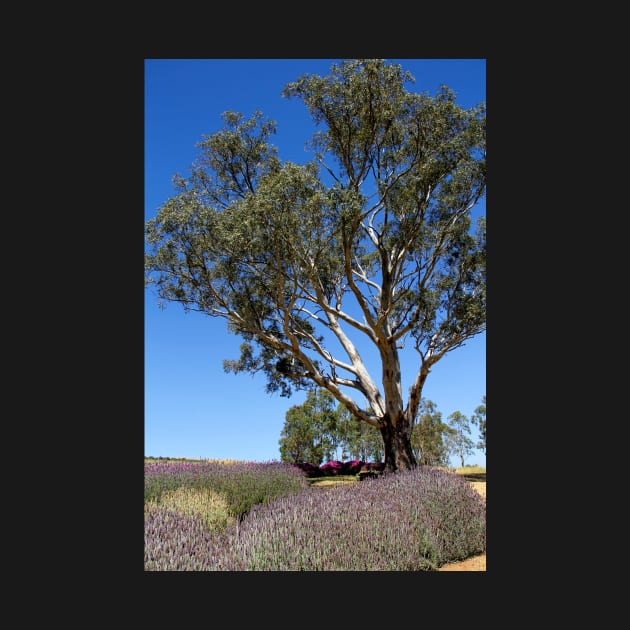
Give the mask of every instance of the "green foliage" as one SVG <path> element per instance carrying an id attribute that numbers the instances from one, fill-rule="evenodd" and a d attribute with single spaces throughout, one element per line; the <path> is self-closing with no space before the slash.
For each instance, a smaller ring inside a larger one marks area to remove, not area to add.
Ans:
<path id="1" fill-rule="evenodd" d="M 485 393 L 482 399 L 482 404 L 477 407 L 471 419 L 471 423 L 478 425 L 479 435 L 479 441 L 477 444 L 477 448 L 481 449 L 486 454 L 486 397 Z"/>
<path id="2" fill-rule="evenodd" d="M 339 404 L 335 407 L 335 399 L 328 391 L 320 389 L 308 392 L 305 403 L 290 408 L 286 413 L 284 426 L 279 440 L 281 460 L 290 463 L 302 463 L 306 462 L 319 466 L 322 462 L 337 459 L 345 460 L 354 459 L 364 461 L 383 462 L 383 441 L 380 432 L 375 428 L 355 418 L 343 405 Z"/>
<path id="3" fill-rule="evenodd" d="M 325 390 L 309 390 L 306 400 L 303 404 L 291 407 L 286 413 L 284 426 L 279 440 L 281 461 L 292 463 L 302 463 L 307 462 L 318 466 L 325 460 L 331 460 L 337 445 L 338 439 L 337 425 L 338 421 L 338 414 L 335 408 L 335 398 Z"/>
<path id="4" fill-rule="evenodd" d="M 464 457 L 473 453 L 474 447 L 474 442 L 468 437 L 471 431 L 470 426 L 470 420 L 459 411 L 456 411 L 448 416 L 448 423 L 450 430 L 446 439 L 448 451 L 453 454 L 459 457 L 461 461 L 461 467 L 465 466 Z"/>
<path id="5" fill-rule="evenodd" d="M 366 462 L 382 462 L 384 457 L 382 437 L 379 430 L 361 421 L 355 417 L 346 409 L 340 404 L 338 408 L 339 419 L 338 423 L 339 443 L 342 450 L 341 457 L 342 460 L 351 459 L 356 459 Z"/>
<path id="6" fill-rule="evenodd" d="M 412 431 L 411 443 L 416 457 L 422 465 L 435 466 L 448 466 L 449 460 L 449 455 L 445 437 L 451 432 L 451 428 L 441 420 L 442 414 L 438 411 L 434 402 L 423 399 L 420 404 L 419 417 Z"/>
<path id="7" fill-rule="evenodd" d="M 223 362 L 226 372 L 265 373 L 268 391 L 289 397 L 295 389 L 324 388 L 353 415 L 374 428 L 400 421 L 410 426 L 417 414 L 422 387 L 432 365 L 486 327 L 486 255 L 485 218 L 472 225 L 471 210 L 485 193 L 485 104 L 465 110 L 456 104 L 454 92 L 443 85 L 434 97 L 407 91 L 404 85 L 414 79 L 398 65 L 377 59 L 363 59 L 334 64 L 326 77 L 304 75 L 285 87 L 284 97 L 301 99 L 320 128 L 310 142 L 313 160 L 301 165 L 281 161 L 270 141 L 277 125 L 257 111 L 247 120 L 239 112 L 224 113 L 224 129 L 203 138 L 190 178 L 174 177 L 176 192 L 146 224 L 145 284 L 155 289 L 160 300 L 227 320 L 229 331 L 243 338 L 240 357 Z M 418 353 L 420 367 L 406 406 L 400 393 L 399 349 L 407 346 Z M 371 345 L 382 359 L 384 378 L 372 379 L 357 350 L 358 338 Z"/>

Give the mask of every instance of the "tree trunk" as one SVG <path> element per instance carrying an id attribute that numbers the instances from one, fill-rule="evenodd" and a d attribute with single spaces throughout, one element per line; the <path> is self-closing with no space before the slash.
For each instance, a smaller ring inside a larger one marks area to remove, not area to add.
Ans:
<path id="1" fill-rule="evenodd" d="M 387 343 L 379 346 L 382 363 L 382 380 L 386 404 L 386 412 L 381 419 L 383 423 L 380 429 L 384 443 L 385 462 L 385 472 L 391 472 L 418 467 L 411 445 L 412 421 L 405 412 L 403 406 L 400 366 L 398 350 L 391 336 L 390 326 L 386 324 L 382 332 L 388 339 Z M 384 294 L 386 284 L 384 280 Z"/>
<path id="2" fill-rule="evenodd" d="M 398 417 L 398 422 L 394 425 L 388 415 L 384 418 L 386 425 L 380 429 L 384 441 L 385 459 L 385 471 L 390 472 L 401 470 L 409 469 L 417 467 L 417 463 L 411 445 L 411 428 L 403 413 Z"/>

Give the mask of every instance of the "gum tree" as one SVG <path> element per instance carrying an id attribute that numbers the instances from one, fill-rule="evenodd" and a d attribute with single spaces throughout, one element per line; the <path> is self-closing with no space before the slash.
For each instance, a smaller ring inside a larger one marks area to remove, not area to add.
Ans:
<path id="1" fill-rule="evenodd" d="M 470 420 L 459 411 L 455 411 L 448 416 L 448 425 L 450 430 L 446 435 L 447 450 L 460 458 L 462 469 L 465 465 L 465 456 L 472 454 L 475 445 L 469 436 L 471 431 L 470 426 Z"/>
<path id="2" fill-rule="evenodd" d="M 319 466 L 323 461 L 332 459 L 337 446 L 338 438 L 338 420 L 339 416 L 334 398 L 326 389 L 309 390 L 305 403 L 291 407 L 286 413 L 284 424 L 279 442 L 281 460 L 293 463 L 302 463 L 306 462 Z"/>
<path id="3" fill-rule="evenodd" d="M 454 93 L 444 85 L 434 97 L 405 90 L 413 77 L 399 66 L 382 60 L 352 60 L 333 65 L 327 76 L 305 75 L 285 86 L 283 97 L 302 99 L 318 128 L 311 141 L 312 160 L 304 164 L 282 163 L 270 140 L 277 127 L 257 110 L 249 120 L 236 111 L 223 114 L 224 128 L 199 142 L 200 155 L 187 179 L 175 176 L 176 193 L 146 225 L 146 282 L 154 286 L 160 299 L 227 320 L 228 331 L 243 337 L 240 358 L 223 362 L 225 371 L 266 373 L 268 391 L 290 396 L 294 389 L 323 388 L 360 420 L 378 429 L 383 437 L 386 470 L 408 469 L 417 466 L 410 439 L 424 384 L 434 363 L 486 328 L 485 219 L 473 225 L 471 211 L 485 193 L 485 104 L 467 110 L 457 105 Z M 401 385 L 401 351 L 416 353 L 418 367 L 406 396 Z M 360 351 L 371 344 L 380 360 L 380 373 L 369 374 Z"/>
<path id="4" fill-rule="evenodd" d="M 482 402 L 475 410 L 471 420 L 473 424 L 477 425 L 479 432 L 479 440 L 476 446 L 484 452 L 485 455 L 486 451 L 486 394 L 483 395 Z"/>
<path id="5" fill-rule="evenodd" d="M 383 441 L 378 430 L 361 421 L 348 411 L 346 407 L 339 403 L 338 410 L 340 418 L 338 426 L 341 440 L 342 454 L 342 459 L 357 459 L 366 462 L 381 462 L 383 459 Z"/>
<path id="6" fill-rule="evenodd" d="M 414 454 L 419 453 L 422 458 L 422 464 L 430 466 L 448 466 L 449 453 L 445 439 L 452 431 L 451 427 L 443 422 L 441 412 L 437 411 L 437 405 L 432 401 L 423 399 L 420 404 L 419 415 L 412 431 L 412 446 Z"/>

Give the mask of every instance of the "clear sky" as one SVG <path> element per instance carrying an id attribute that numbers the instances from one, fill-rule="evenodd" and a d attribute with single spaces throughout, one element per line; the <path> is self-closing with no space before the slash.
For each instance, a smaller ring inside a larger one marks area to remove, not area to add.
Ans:
<path id="1" fill-rule="evenodd" d="M 279 441 L 288 408 L 304 403 L 306 392 L 296 392 L 290 399 L 266 393 L 264 376 L 224 373 L 222 359 L 238 359 L 241 339 L 227 332 L 226 321 L 197 313 L 185 313 L 179 304 L 169 303 L 164 311 L 158 308 L 155 292 L 148 288 L 145 292 L 145 456 L 229 459 L 260 461 L 280 460 Z M 187 178 L 198 151 L 195 144 L 224 126 L 220 115 L 227 110 L 241 112 L 248 118 L 256 109 L 277 122 L 278 133 L 272 138 L 281 159 L 303 164 L 312 157 L 303 147 L 315 129 L 301 100 L 281 97 L 283 87 L 303 74 L 327 74 L 337 59 L 145 59 L 145 220 L 154 217 L 162 204 L 173 195 L 172 176 L 177 173 Z M 484 332 L 445 356 L 431 370 L 423 390 L 423 398 L 434 402 L 444 421 L 455 410 L 470 418 L 486 393 L 486 336 Z M 456 92 L 458 104 L 467 108 L 486 100 L 486 67 L 484 59 L 393 59 L 416 78 L 415 84 L 407 84 L 407 89 L 434 95 L 442 83 Z M 419 366 L 419 356 L 411 348 L 402 361 L 403 391 L 407 392 Z M 486 465 L 485 455 L 479 449 L 465 459 L 466 464 Z M 368 369 L 377 382 L 380 368 L 367 358 Z M 477 442 L 477 430 L 473 425 L 470 438 Z M 485 201 L 475 211 L 485 214 Z"/>

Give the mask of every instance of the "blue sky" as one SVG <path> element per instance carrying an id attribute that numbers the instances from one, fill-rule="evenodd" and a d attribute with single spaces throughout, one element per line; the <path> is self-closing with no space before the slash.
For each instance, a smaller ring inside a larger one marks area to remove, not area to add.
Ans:
<path id="1" fill-rule="evenodd" d="M 288 408 L 304 403 L 306 392 L 296 392 L 290 399 L 265 393 L 265 377 L 224 373 L 222 359 L 238 359 L 241 339 L 227 332 L 226 321 L 196 313 L 185 313 L 179 304 L 168 304 L 165 310 L 159 309 L 154 291 L 145 290 L 145 456 L 154 456 L 268 461 L 280 459 L 278 442 Z M 248 117 L 257 109 L 277 122 L 278 132 L 273 138 L 281 159 L 304 164 L 311 156 L 303 148 L 315 128 L 302 101 L 280 97 L 284 85 L 306 73 L 327 74 L 334 59 L 145 59 L 145 220 L 154 217 L 162 204 L 173 195 L 172 176 L 177 173 L 187 178 L 198 151 L 195 144 L 222 127 L 221 114 L 227 110 L 238 111 Z M 444 421 L 454 410 L 470 417 L 486 392 L 486 336 L 484 332 L 450 353 L 434 366 L 423 389 L 423 398 L 434 401 Z M 407 89 L 434 95 L 442 83 L 454 90 L 460 105 L 468 108 L 486 100 L 486 67 L 484 59 L 392 59 L 415 77 L 416 83 L 407 85 Z M 418 368 L 419 357 L 412 349 L 402 360 L 403 391 L 407 391 Z M 477 450 L 464 461 L 468 464 L 487 465 L 483 451 Z M 381 369 L 367 357 L 368 369 L 375 377 Z M 472 427 L 471 439 L 477 441 L 476 427 Z M 475 212 L 485 214 L 485 202 Z"/>

